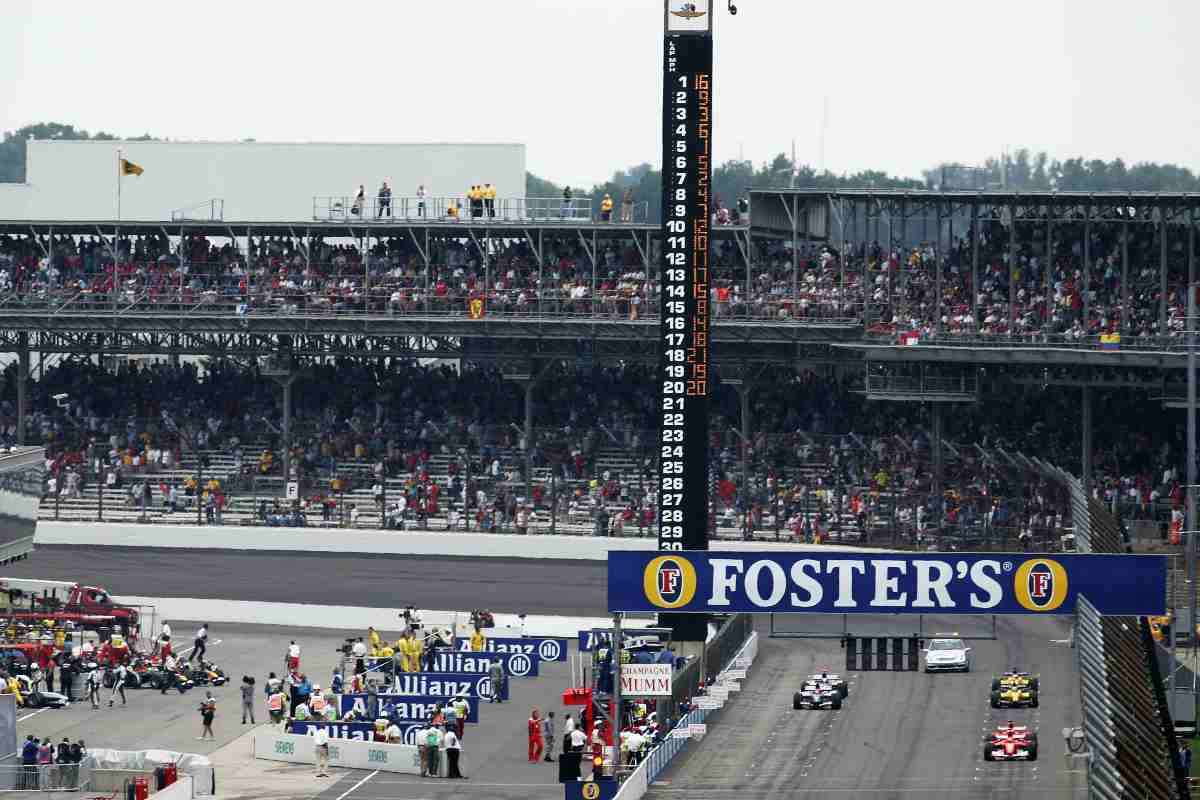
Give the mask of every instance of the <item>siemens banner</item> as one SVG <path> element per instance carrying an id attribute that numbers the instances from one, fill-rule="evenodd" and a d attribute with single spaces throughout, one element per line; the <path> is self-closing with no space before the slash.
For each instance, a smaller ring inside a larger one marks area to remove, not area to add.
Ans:
<path id="1" fill-rule="evenodd" d="M 1077 595 L 1084 594 L 1104 615 L 1165 615 L 1167 556 L 1095 554 L 953 554 L 941 553 L 865 555 L 859 552 L 798 553 L 789 555 L 754 555 L 732 552 L 687 551 L 670 554 L 611 551 L 608 557 L 608 606 L 610 611 L 721 613 L 766 611 L 778 613 L 1044 614 L 1073 614 Z"/>
<path id="2" fill-rule="evenodd" d="M 375 727 L 373 722 L 343 722 L 293 721 L 290 725 L 290 733 L 313 736 L 318 728 L 324 728 L 331 739 L 337 739 L 367 742 L 373 741 Z M 402 735 L 404 744 L 417 745 L 417 732 L 427 726 L 423 721 L 419 723 L 397 723 Z"/>
<path id="3" fill-rule="evenodd" d="M 484 653 L 515 654 L 519 653 L 538 657 L 543 661 L 567 661 L 567 640 L 552 638 L 488 638 L 484 640 Z M 471 652 L 468 638 L 458 638 L 458 648 L 459 652 Z"/>

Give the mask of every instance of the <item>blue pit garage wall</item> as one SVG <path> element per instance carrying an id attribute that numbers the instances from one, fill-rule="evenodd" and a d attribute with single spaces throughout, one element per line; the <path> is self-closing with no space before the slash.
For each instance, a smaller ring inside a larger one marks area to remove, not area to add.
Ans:
<path id="1" fill-rule="evenodd" d="M 1156 555 L 1080 554 L 1044 555 L 1006 554 L 811 552 L 781 555 L 738 552 L 686 551 L 669 553 L 611 551 L 608 558 L 608 607 L 611 612 L 649 612 L 734 613 L 741 612 L 937 614 L 1073 614 L 1077 597 L 1083 593 L 1104 615 L 1152 616 L 1165 614 L 1167 556 Z"/>

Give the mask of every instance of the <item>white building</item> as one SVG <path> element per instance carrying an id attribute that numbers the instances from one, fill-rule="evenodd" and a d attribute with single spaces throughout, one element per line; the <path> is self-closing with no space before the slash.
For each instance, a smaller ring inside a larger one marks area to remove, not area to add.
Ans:
<path id="1" fill-rule="evenodd" d="M 462 197 L 473 184 L 492 183 L 499 197 L 523 197 L 525 186 L 525 146 L 521 144 L 380 144 L 33 140 L 27 143 L 26 184 L 0 184 L 0 220 L 112 221 L 117 218 L 118 153 L 145 170 L 141 175 L 122 177 L 120 220 L 170 222 L 173 213 L 190 211 L 189 216 L 207 218 L 210 201 L 219 200 L 224 221 L 308 221 L 314 217 L 314 197 L 352 197 L 363 184 L 368 201 L 373 201 L 382 181 L 388 180 L 394 200 L 413 195 L 422 183 L 429 197 Z"/>

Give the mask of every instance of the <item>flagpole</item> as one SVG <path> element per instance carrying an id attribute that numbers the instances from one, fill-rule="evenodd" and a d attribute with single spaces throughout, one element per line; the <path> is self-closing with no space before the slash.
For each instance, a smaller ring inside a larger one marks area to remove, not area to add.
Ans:
<path id="1" fill-rule="evenodd" d="M 118 147 L 117 154 L 118 167 L 117 172 L 117 213 L 116 218 L 119 222 L 121 218 L 121 196 L 122 174 L 122 149 Z"/>

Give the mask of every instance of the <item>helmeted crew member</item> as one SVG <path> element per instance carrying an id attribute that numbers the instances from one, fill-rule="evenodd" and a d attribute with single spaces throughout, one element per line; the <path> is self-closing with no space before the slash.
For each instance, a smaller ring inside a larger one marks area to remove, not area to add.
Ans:
<path id="1" fill-rule="evenodd" d="M 541 759 L 544 749 L 544 742 L 542 736 L 542 730 L 540 714 L 538 708 L 533 708 L 528 723 L 528 762 L 535 763 Z"/>
<path id="2" fill-rule="evenodd" d="M 606 193 L 601 201 L 600 208 L 601 221 L 606 222 L 610 222 L 613 208 L 613 201 L 610 195 Z"/>

